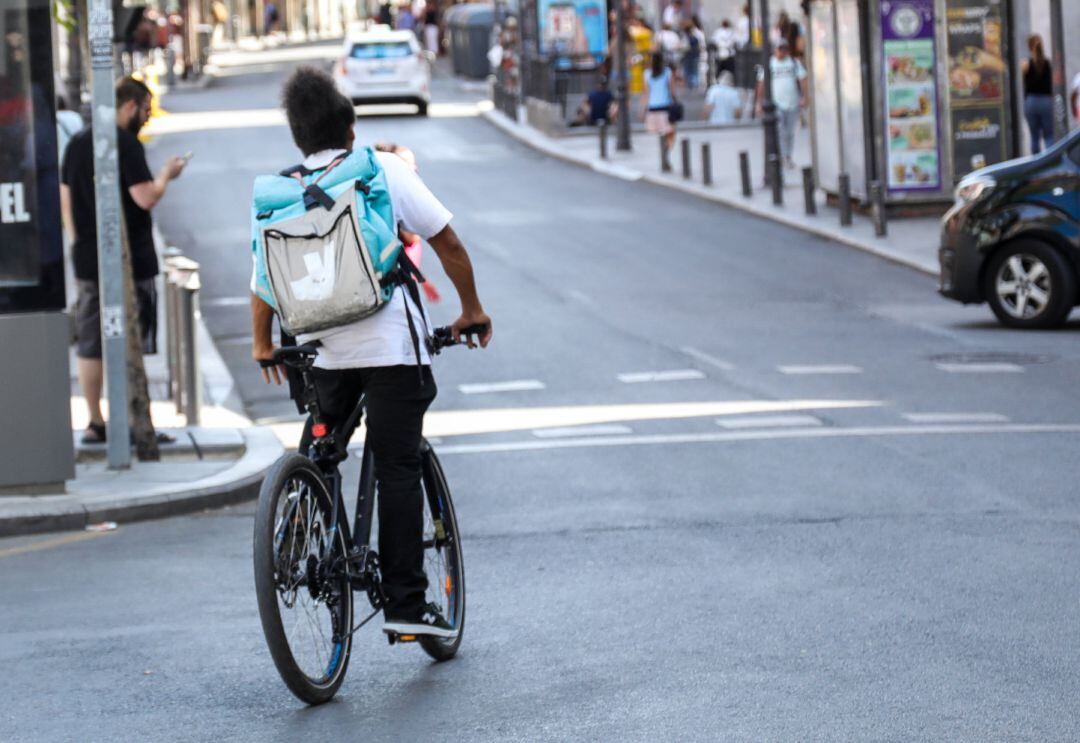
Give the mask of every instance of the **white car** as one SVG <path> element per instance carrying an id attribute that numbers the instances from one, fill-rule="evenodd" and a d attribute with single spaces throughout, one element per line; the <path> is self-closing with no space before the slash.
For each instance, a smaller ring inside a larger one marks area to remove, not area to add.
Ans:
<path id="1" fill-rule="evenodd" d="M 388 103 L 411 103 L 417 106 L 419 115 L 426 116 L 430 97 L 431 64 L 430 55 L 422 49 L 414 33 L 406 30 L 397 31 L 386 27 L 377 28 L 350 36 L 346 40 L 341 58 L 334 67 L 334 77 L 339 90 L 356 105 Z"/>

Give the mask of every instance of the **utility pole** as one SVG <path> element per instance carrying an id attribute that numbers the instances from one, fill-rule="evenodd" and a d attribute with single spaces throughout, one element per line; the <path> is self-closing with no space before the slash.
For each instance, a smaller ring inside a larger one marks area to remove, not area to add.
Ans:
<path id="1" fill-rule="evenodd" d="M 616 150 L 626 152 L 632 150 L 630 135 L 630 112 L 628 88 L 628 76 L 625 38 L 627 33 L 625 8 L 627 0 L 616 0 L 616 86 L 616 95 L 618 104 L 617 137 Z"/>
<path id="2" fill-rule="evenodd" d="M 1067 135 L 1069 130 L 1068 103 L 1066 84 L 1065 55 L 1065 38 L 1064 34 L 1062 0 L 1050 0 L 1049 8 L 1051 32 L 1053 97 L 1054 139 L 1058 141 Z"/>
<path id="3" fill-rule="evenodd" d="M 87 26 L 92 82 L 95 187 L 101 326 L 105 382 L 109 407 L 107 438 L 108 465 L 110 469 L 125 469 L 130 467 L 131 454 L 129 436 L 125 324 L 124 267 L 121 249 L 121 215 L 118 164 L 113 42 L 113 12 L 110 0 L 90 0 Z"/>
<path id="4" fill-rule="evenodd" d="M 769 9 L 768 0 L 761 0 L 761 20 L 762 44 L 764 53 L 763 78 L 762 124 L 764 133 L 765 173 L 767 183 L 771 184 L 773 178 L 779 178 L 781 173 L 779 154 L 776 107 L 773 99 L 771 66 L 772 52 L 769 28 Z"/>

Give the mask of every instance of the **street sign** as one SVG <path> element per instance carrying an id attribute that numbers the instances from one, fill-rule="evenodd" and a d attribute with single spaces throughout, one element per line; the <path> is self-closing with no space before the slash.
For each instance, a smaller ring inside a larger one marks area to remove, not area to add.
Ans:
<path id="1" fill-rule="evenodd" d="M 107 436 L 108 464 L 112 470 L 130 467 L 127 377 L 122 246 L 115 93 L 114 84 L 113 16 L 111 0 L 90 0 L 87 29 L 92 71 L 92 123 L 94 142 L 95 191 L 99 276 L 99 290 L 102 324 L 102 348 L 109 409 Z"/>

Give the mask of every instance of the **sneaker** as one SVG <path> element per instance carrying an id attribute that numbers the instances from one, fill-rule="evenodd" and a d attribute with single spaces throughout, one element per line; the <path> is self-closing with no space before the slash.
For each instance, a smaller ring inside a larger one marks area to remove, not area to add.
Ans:
<path id="1" fill-rule="evenodd" d="M 406 636 L 415 635 L 432 636 L 449 639 L 457 637 L 459 631 L 450 625 L 442 615 L 437 605 L 430 603 L 423 607 L 415 614 L 408 617 L 386 618 L 383 627 L 383 632 Z"/>

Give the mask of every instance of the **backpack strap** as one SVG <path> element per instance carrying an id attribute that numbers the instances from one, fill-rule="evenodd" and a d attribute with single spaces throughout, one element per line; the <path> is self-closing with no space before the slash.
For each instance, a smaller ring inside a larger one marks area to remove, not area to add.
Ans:
<path id="1" fill-rule="evenodd" d="M 318 184 L 325 176 L 345 159 L 347 155 L 340 155 L 325 167 L 317 178 L 310 183 L 304 182 L 304 176 L 317 172 L 308 169 L 301 164 L 280 172 L 282 176 L 295 178 L 304 190 L 304 200 L 305 208 L 309 211 L 317 206 L 321 206 L 327 210 L 331 210 L 335 202 Z"/>

